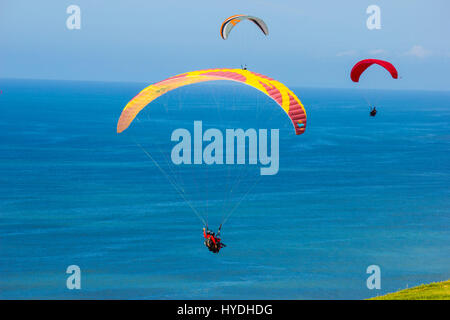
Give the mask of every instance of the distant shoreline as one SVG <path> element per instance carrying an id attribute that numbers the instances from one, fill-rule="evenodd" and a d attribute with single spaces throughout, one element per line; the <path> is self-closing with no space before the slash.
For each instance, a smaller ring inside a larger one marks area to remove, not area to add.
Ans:
<path id="1" fill-rule="evenodd" d="M 446 281 L 430 283 L 431 284 L 423 284 L 419 286 L 402 290 L 384 295 L 371 298 L 368 300 L 450 300 L 450 280 L 446 280 Z"/>

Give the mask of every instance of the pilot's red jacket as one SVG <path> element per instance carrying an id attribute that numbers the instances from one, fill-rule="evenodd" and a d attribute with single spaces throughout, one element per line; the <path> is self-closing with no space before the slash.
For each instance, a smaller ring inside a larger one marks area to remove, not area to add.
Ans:
<path id="1" fill-rule="evenodd" d="M 204 238 L 207 239 L 211 239 L 215 246 L 216 245 L 218 244 L 216 243 L 220 243 L 220 239 L 213 236 L 214 235 L 208 234 L 207 234 L 205 230 L 203 230 L 204 232 Z"/>

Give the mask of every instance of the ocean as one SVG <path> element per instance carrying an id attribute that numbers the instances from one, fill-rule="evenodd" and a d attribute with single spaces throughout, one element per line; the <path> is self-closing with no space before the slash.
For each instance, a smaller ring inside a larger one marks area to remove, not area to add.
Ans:
<path id="1" fill-rule="evenodd" d="M 122 109 L 147 84 L 2 79 L 0 83 L 0 256 L 0 299 L 363 299 L 417 285 L 450 278 L 450 92 L 292 88 L 305 106 L 309 121 L 304 135 L 296 136 L 289 119 L 271 99 L 250 87 L 220 83 L 195 85 L 170 92 L 149 105 L 125 132 L 116 134 L 116 125 Z M 174 165 L 169 157 L 175 144 L 170 137 L 174 129 L 183 128 L 193 132 L 193 121 L 202 121 L 204 129 L 280 129 L 279 172 L 274 176 L 260 176 L 260 165 Z M 215 231 L 223 220 L 222 237 L 227 247 L 212 255 L 203 244 L 202 219 Z M 68 290 L 66 268 L 75 264 L 81 268 L 81 290 Z M 367 270 L 373 264 L 381 269 L 381 289 L 367 289 Z M 369 117 L 368 101 L 377 105 L 377 117 Z"/>

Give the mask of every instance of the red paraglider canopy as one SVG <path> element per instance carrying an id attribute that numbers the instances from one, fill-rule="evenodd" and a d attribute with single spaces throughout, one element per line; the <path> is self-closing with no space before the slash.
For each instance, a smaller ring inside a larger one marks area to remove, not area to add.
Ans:
<path id="1" fill-rule="evenodd" d="M 391 76 L 395 79 L 399 78 L 398 77 L 398 73 L 396 69 L 392 64 L 388 62 L 383 60 L 373 59 L 366 59 L 358 62 L 354 65 L 351 71 L 350 75 L 353 82 L 359 82 L 359 79 L 362 73 L 369 67 L 374 64 L 377 64 L 383 67 L 390 72 Z"/>

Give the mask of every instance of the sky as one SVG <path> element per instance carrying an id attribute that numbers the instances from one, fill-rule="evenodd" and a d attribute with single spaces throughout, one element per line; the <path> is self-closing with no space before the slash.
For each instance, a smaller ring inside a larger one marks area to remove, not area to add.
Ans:
<path id="1" fill-rule="evenodd" d="M 354 87 L 348 76 L 352 66 L 360 59 L 375 58 L 388 60 L 397 67 L 401 79 L 394 80 L 380 67 L 371 68 L 361 81 L 362 85 L 375 88 L 402 89 L 449 90 L 450 58 L 450 20 L 448 16 L 450 5 L 449 0 L 369 0 L 320 1 L 282 0 L 229 0 L 225 2 L 206 0 L 177 1 L 173 0 L 144 1 L 140 0 L 115 1 L 107 0 L 42 0 L 38 1 L 18 0 L 0 0 L 0 78 L 20 78 L 106 81 L 144 82 L 149 84 L 183 72 L 216 67 L 239 67 L 244 62 L 250 70 L 270 76 L 290 86 L 319 87 Z M 269 36 L 265 37 L 250 21 L 237 26 L 226 41 L 219 37 L 219 28 L 224 18 L 237 13 L 249 14 L 262 18 L 269 26 Z M 381 10 L 381 30 L 369 30 L 365 24 L 369 16 L 365 11 L 369 5 L 378 5 Z M 81 10 L 81 30 L 70 30 L 66 27 L 67 9 L 71 5 L 78 5 Z"/>

